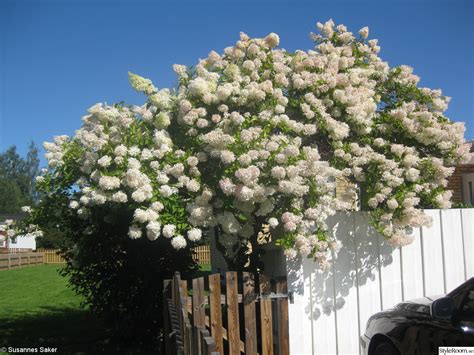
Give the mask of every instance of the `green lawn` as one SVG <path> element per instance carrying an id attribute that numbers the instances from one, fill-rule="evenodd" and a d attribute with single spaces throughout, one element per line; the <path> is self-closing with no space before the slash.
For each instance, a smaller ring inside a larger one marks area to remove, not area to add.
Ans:
<path id="1" fill-rule="evenodd" d="M 101 322 L 86 310 L 80 307 L 81 298 L 67 287 L 67 280 L 59 275 L 57 266 L 41 265 L 0 272 L 0 346 L 25 347 L 38 347 L 43 346 L 58 347 L 59 352 L 75 353 L 87 350 L 88 353 L 103 349 L 107 342 L 108 332 Z"/>
<path id="2" fill-rule="evenodd" d="M 5 271 L 0 271 L 0 347 L 57 347 L 59 353 L 95 353 L 124 351 L 123 347 L 116 348 L 111 340 L 111 334 L 102 322 L 80 306 L 81 298 L 74 293 L 67 285 L 67 279 L 59 275 L 58 271 L 61 267 L 49 265 L 40 265 Z M 209 275 L 210 265 L 202 265 L 194 277 Z M 133 349 L 127 349 L 127 353 L 134 353 Z"/>
<path id="3" fill-rule="evenodd" d="M 209 264 L 202 264 L 201 266 L 200 264 L 200 268 L 199 266 L 201 272 L 205 272 L 209 274 L 210 274 L 211 270 L 211 265 Z"/>

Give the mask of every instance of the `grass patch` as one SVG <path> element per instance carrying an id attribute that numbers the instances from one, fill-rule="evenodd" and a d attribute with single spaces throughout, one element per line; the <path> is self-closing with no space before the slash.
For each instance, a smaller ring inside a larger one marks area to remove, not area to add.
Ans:
<path id="1" fill-rule="evenodd" d="M 211 272 L 211 264 L 203 264 L 199 265 L 199 267 L 200 271 L 207 272 Z"/>
<path id="2" fill-rule="evenodd" d="M 75 353 L 87 351 L 87 353 L 104 350 L 108 342 L 109 333 L 101 321 L 85 309 L 80 307 L 81 297 L 75 294 L 67 285 L 67 280 L 58 273 L 59 267 L 50 265 L 41 265 L 0 272 L 0 345 L 16 347 L 57 347 L 59 352 Z"/>
<path id="3" fill-rule="evenodd" d="M 4 346 L 21 348 L 34 347 L 58 347 L 58 353 L 84 353 L 88 354 L 103 353 L 138 353 L 137 344 L 125 344 L 115 337 L 105 324 L 86 309 L 81 307 L 82 298 L 74 293 L 68 286 L 68 280 L 59 274 L 60 266 L 50 265 L 39 265 L 0 272 L 0 348 Z M 211 266 L 202 264 L 194 277 L 206 276 L 210 274 Z"/>
<path id="4" fill-rule="evenodd" d="M 52 265 L 39 265 L 29 267 L 0 272 L 0 319 L 13 319 L 22 318 L 29 315 L 36 315 L 44 312 L 48 313 L 48 308 L 52 307 L 68 309 L 75 309 L 79 308 L 81 300 L 74 292 L 67 287 L 67 280 L 58 274 L 59 267 Z"/>
<path id="5" fill-rule="evenodd" d="M 211 273 L 211 265 L 209 264 L 201 264 L 200 266 L 199 264 L 199 269 L 192 275 L 187 277 L 187 279 L 188 281 L 199 277 L 208 277 Z"/>

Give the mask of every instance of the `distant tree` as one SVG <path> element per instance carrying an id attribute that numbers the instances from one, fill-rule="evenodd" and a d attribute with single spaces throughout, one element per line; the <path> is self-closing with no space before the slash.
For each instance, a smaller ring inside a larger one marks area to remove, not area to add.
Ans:
<path id="1" fill-rule="evenodd" d="M 24 200 L 20 189 L 14 181 L 10 179 L 0 178 L 0 213 L 14 213 L 19 211 L 24 204 Z"/>
<path id="2" fill-rule="evenodd" d="M 38 150 L 34 142 L 30 142 L 29 149 L 26 158 L 22 158 L 17 152 L 16 146 L 9 147 L 5 152 L 0 154 L 0 213 L 12 213 L 19 212 L 22 206 L 32 204 L 38 199 L 38 195 L 35 189 L 34 181 L 39 172 L 39 165 Z"/>
<path id="3" fill-rule="evenodd" d="M 32 141 L 29 146 L 29 150 L 27 154 L 26 161 L 26 168 L 25 172 L 28 177 L 29 187 L 29 194 L 33 201 L 37 201 L 39 197 L 35 187 L 35 179 L 37 175 L 38 177 L 39 171 L 39 165 L 40 161 L 38 157 L 38 149 L 35 143 Z"/>

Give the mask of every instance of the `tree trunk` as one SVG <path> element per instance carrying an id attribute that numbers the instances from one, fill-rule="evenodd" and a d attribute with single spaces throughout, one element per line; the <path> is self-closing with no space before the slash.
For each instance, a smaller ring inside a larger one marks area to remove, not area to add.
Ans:
<path id="1" fill-rule="evenodd" d="M 219 227 L 215 226 L 214 230 L 217 250 L 221 253 L 226 261 L 229 270 L 236 271 L 246 271 L 254 273 L 256 275 L 260 274 L 263 269 L 263 264 L 259 258 L 263 254 L 263 250 L 258 242 L 258 237 L 262 229 L 263 224 L 265 220 L 263 217 L 255 217 L 254 232 L 248 241 L 251 247 L 251 253 L 248 253 L 249 249 L 247 245 L 242 246 L 235 253 L 235 255 L 229 255 L 225 246 L 219 241 Z"/>
<path id="2" fill-rule="evenodd" d="M 263 217 L 255 217 L 254 232 L 252 236 L 249 240 L 252 249 L 251 253 L 249 257 L 249 263 L 248 270 L 256 275 L 261 273 L 264 266 L 260 259 L 263 252 L 262 246 L 258 243 L 258 237 L 262 230 L 263 224 L 265 220 Z"/>

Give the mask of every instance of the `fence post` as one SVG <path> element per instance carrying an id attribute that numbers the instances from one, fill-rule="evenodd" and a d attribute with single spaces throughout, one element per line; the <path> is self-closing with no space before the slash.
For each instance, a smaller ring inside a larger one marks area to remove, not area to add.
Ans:
<path id="1" fill-rule="evenodd" d="M 260 309 L 261 323 L 262 355 L 273 355 L 273 342 L 272 319 L 272 306 L 271 299 L 267 298 L 260 298 Z M 262 295 L 270 291 L 270 284 L 268 278 L 261 274 L 260 279 L 260 289 Z"/>
<path id="2" fill-rule="evenodd" d="M 289 331 L 288 298 L 278 298 L 277 301 L 277 308 L 278 330 L 278 339 L 279 355 L 289 355 Z M 287 293 L 287 282 L 286 278 L 278 278 L 276 286 L 276 293 Z"/>
<path id="3" fill-rule="evenodd" d="M 201 348 L 200 348 L 198 353 L 204 355 L 209 355 L 213 354 L 216 349 L 216 345 L 213 338 L 210 336 L 208 330 L 204 327 L 199 327 L 197 333 L 200 340 Z"/>
<path id="4" fill-rule="evenodd" d="M 229 354 L 234 355 L 240 355 L 240 329 L 239 320 L 238 299 L 237 272 L 226 272 L 226 288 L 228 312 L 228 329 L 227 334 L 229 345 Z"/>
<path id="5" fill-rule="evenodd" d="M 202 349 L 201 341 L 201 337 L 199 335 L 199 329 L 205 326 L 205 320 L 204 297 L 204 277 L 200 277 L 192 280 L 192 287 L 193 289 L 192 302 L 194 339 L 194 354 L 200 354 Z"/>
<path id="6" fill-rule="evenodd" d="M 181 291 L 185 298 L 185 305 L 187 312 L 191 314 L 192 312 L 192 303 L 188 302 L 188 284 L 187 280 L 181 280 Z"/>
<path id="7" fill-rule="evenodd" d="M 252 274 L 244 271 L 243 276 L 243 292 L 242 301 L 244 305 L 245 338 L 245 346 L 246 354 L 257 354 L 257 338 L 255 302 L 256 298 L 255 289 L 255 276 Z"/>
<path id="8" fill-rule="evenodd" d="M 11 268 L 11 263 L 10 258 L 11 256 L 9 251 L 7 251 L 8 253 L 8 270 L 12 269 Z"/>
<path id="9" fill-rule="evenodd" d="M 211 334 L 216 344 L 216 349 L 219 353 L 223 354 L 223 343 L 222 320 L 221 299 L 221 295 L 220 274 L 214 274 L 209 276 L 209 292 L 210 314 L 210 322 Z"/>
<path id="10" fill-rule="evenodd" d="M 193 293 L 192 297 L 193 303 L 193 324 L 196 326 L 205 326 L 205 320 L 204 297 L 204 277 L 200 277 L 192 280 Z"/>

